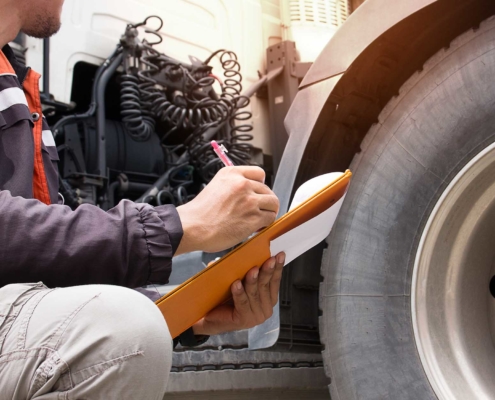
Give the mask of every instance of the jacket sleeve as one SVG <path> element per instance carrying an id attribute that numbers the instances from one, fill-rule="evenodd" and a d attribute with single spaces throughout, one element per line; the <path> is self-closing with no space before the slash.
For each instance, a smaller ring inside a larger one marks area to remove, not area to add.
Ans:
<path id="1" fill-rule="evenodd" d="M 48 287 L 88 284 L 112 284 L 130 287 L 136 287 L 151 283 L 167 283 L 171 270 L 171 259 L 177 248 L 182 237 L 182 228 L 178 214 L 174 206 L 168 205 L 155 208 L 149 205 L 123 200 L 114 208 L 106 212 L 97 207 L 89 205 L 82 205 L 73 212 L 69 207 L 60 205 L 46 205 L 36 200 L 28 200 L 21 197 L 12 197 L 9 191 L 0 191 L 0 286 L 12 283 L 43 281 Z"/>

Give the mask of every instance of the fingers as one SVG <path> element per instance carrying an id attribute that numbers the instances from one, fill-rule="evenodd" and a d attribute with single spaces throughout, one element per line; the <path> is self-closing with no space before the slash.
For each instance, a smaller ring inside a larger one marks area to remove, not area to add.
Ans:
<path id="1" fill-rule="evenodd" d="M 263 211 L 271 211 L 277 214 L 279 209 L 279 200 L 270 188 L 264 184 L 257 182 L 252 181 L 251 183 L 252 189 L 256 195 L 257 200 L 259 209 Z"/>
<path id="2" fill-rule="evenodd" d="M 263 183 L 256 181 L 251 181 L 251 185 L 254 192 L 258 194 L 265 195 L 274 195 L 273 191 L 266 185 Z"/>
<path id="3" fill-rule="evenodd" d="M 274 196 L 268 195 L 258 195 L 257 197 L 259 209 L 263 211 L 269 211 L 275 213 L 275 216 L 278 212 L 279 208 L 279 201 L 277 197 L 273 195 Z"/>
<path id="4" fill-rule="evenodd" d="M 261 302 L 259 291 L 259 268 L 253 268 L 246 274 L 245 281 L 245 291 L 248 297 L 253 319 L 256 325 L 262 323 L 265 319 Z"/>
<path id="5" fill-rule="evenodd" d="M 273 312 L 273 308 L 277 302 L 283 266 L 285 261 L 285 254 L 280 252 L 277 256 L 269 259 L 263 264 L 261 268 L 252 268 L 246 275 L 244 281 L 244 286 L 239 280 L 233 283 L 231 287 L 232 296 L 234 307 L 232 320 L 222 322 L 224 326 L 219 328 L 219 332 L 230 330 L 247 329 L 262 323 L 272 316 Z M 209 321 L 211 325 L 214 318 L 214 310 L 204 319 Z M 218 308 L 227 306 L 223 305 Z"/>
<path id="6" fill-rule="evenodd" d="M 265 179 L 265 172 L 262 168 L 254 166 L 236 166 L 235 169 L 236 170 L 242 174 L 245 178 L 263 183 L 264 183 Z"/>
<path id="7" fill-rule="evenodd" d="M 265 177 L 265 173 L 260 167 L 246 166 L 224 167 L 218 172 L 223 174 L 225 178 L 229 178 L 231 183 L 230 187 L 235 188 L 237 203 L 246 217 L 249 213 L 251 217 L 249 225 L 251 233 L 269 225 L 274 221 L 279 210 L 279 201 L 277 197 L 269 187 L 263 183 Z M 228 177 L 229 174 L 238 174 L 234 179 Z M 248 221 L 245 217 L 243 221 Z"/>
<path id="8" fill-rule="evenodd" d="M 231 287 L 232 297 L 234 303 L 234 307 L 236 311 L 239 315 L 239 319 L 242 321 L 247 314 L 248 316 L 251 311 L 251 307 L 250 304 L 249 299 L 243 287 L 242 283 L 238 280 L 233 283 Z"/>
<path id="9" fill-rule="evenodd" d="M 277 213 L 270 211 L 260 211 L 260 215 L 254 230 L 256 232 L 270 225 L 275 221 Z"/>
<path id="10" fill-rule="evenodd" d="M 232 295 L 232 299 L 234 303 L 233 318 L 233 322 L 238 326 L 234 329 L 243 329 L 251 327 L 252 324 L 250 323 L 253 319 L 253 315 L 251 307 L 250 300 L 241 282 L 242 281 L 235 281 L 231 287 Z"/>
<path id="11" fill-rule="evenodd" d="M 270 282 L 273 276 L 275 269 L 276 261 L 274 256 L 266 261 L 260 269 L 259 282 L 259 295 L 262 309 L 265 319 L 271 318 L 273 311 L 273 307 L 271 297 L 270 286 Z"/>
<path id="12" fill-rule="evenodd" d="M 282 275 L 283 268 L 285 263 L 285 253 L 282 252 L 276 255 L 276 260 L 273 275 L 270 281 L 270 296 L 272 307 L 277 303 Z"/>
<path id="13" fill-rule="evenodd" d="M 254 318 L 255 324 L 260 324 L 272 316 L 273 310 L 273 306 L 277 303 L 280 284 L 285 257 L 285 253 L 279 253 L 276 257 L 272 257 L 265 262 L 260 269 L 253 268 L 246 274 L 244 288 L 249 304 L 250 311 L 245 306 L 245 312 L 251 312 L 250 320 Z"/>

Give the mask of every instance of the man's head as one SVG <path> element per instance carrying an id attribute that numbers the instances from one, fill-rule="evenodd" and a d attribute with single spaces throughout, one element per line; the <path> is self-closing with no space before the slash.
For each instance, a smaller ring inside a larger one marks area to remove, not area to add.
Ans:
<path id="1" fill-rule="evenodd" d="M 60 29 L 61 21 L 61 13 L 64 0 L 18 0 L 20 7 L 20 13 L 19 15 L 21 22 L 20 30 L 30 36 L 37 38 L 47 38 L 54 34 Z"/>

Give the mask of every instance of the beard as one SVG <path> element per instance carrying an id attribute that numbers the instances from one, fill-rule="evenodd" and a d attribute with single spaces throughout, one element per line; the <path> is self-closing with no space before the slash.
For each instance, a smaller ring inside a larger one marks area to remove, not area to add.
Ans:
<path id="1" fill-rule="evenodd" d="M 55 16 L 45 11 L 45 12 L 34 15 L 34 20 L 30 21 L 29 23 L 22 27 L 22 32 L 29 36 L 36 38 L 42 39 L 47 38 L 53 35 L 58 32 L 61 26 L 60 16 Z"/>

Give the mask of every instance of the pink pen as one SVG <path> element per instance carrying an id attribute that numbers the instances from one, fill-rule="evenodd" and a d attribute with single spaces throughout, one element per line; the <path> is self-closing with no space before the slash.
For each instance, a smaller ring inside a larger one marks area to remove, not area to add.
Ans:
<path id="1" fill-rule="evenodd" d="M 230 160 L 226 154 L 228 152 L 226 148 L 222 145 L 218 145 L 218 143 L 214 140 L 212 140 L 211 143 L 212 146 L 214 151 L 222 162 L 223 162 L 225 166 L 234 166 L 234 165 L 231 160 Z"/>

